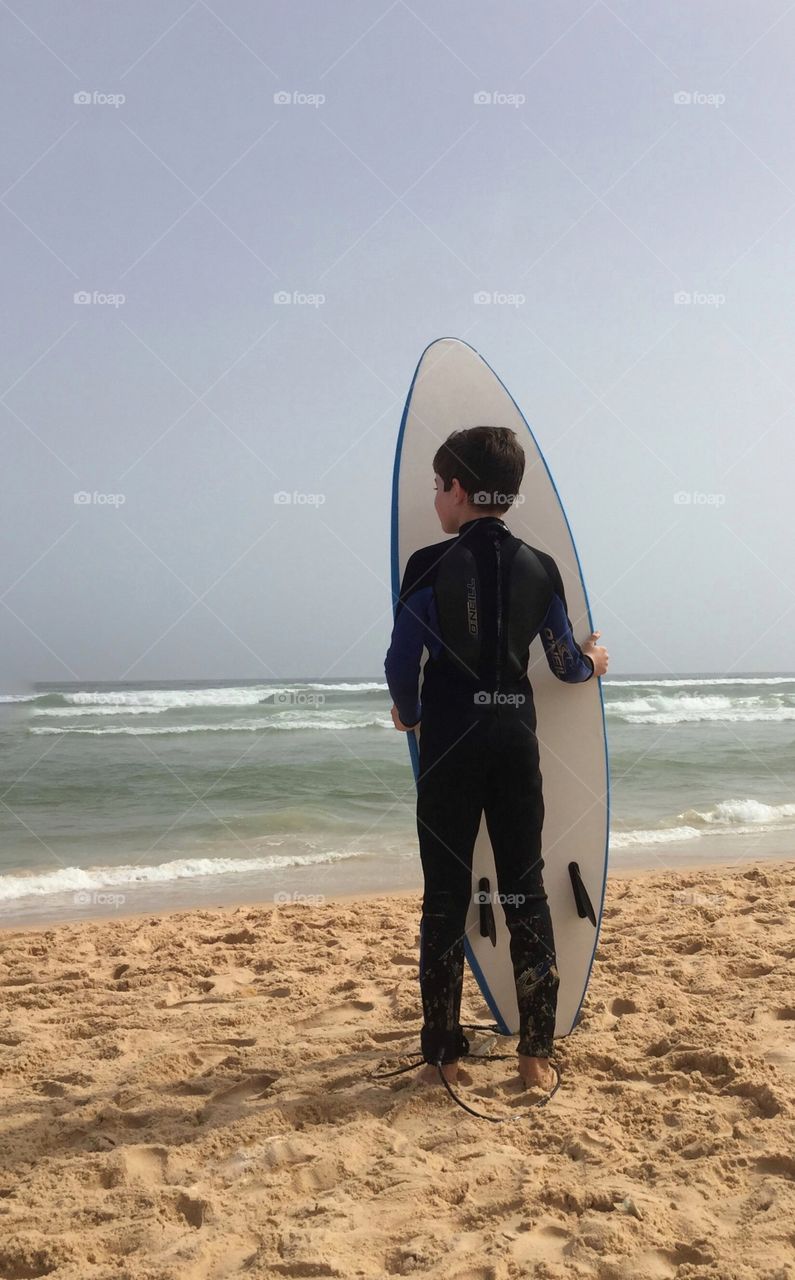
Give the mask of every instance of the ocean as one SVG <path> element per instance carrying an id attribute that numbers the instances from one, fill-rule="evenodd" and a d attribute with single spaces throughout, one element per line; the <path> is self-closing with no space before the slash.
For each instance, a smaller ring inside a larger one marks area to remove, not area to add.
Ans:
<path id="1" fill-rule="evenodd" d="M 98 683 L 37 685 L 30 692 L 0 694 L 0 920 L 5 926 L 239 902 L 314 901 L 330 895 L 421 888 L 414 813 L 415 791 L 405 738 L 393 729 L 387 685 L 376 677 L 335 680 Z M 762 857 L 792 857 L 795 812 L 795 675 L 606 678 L 603 682 L 611 776 L 611 868 L 677 867 Z"/>

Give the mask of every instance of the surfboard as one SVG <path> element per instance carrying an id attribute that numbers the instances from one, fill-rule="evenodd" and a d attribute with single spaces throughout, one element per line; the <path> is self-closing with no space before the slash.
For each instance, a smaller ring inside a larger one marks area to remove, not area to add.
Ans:
<path id="1" fill-rule="evenodd" d="M 445 540 L 433 504 L 433 455 L 452 430 L 482 425 L 505 426 L 515 430 L 527 457 L 520 494 L 504 516 L 507 527 L 523 541 L 554 556 L 561 574 L 574 636 L 581 644 L 594 629 L 581 565 L 564 507 L 535 435 L 502 381 L 478 352 L 462 340 L 446 337 L 432 342 L 422 354 L 410 385 L 399 429 L 392 480 L 391 563 L 393 606 L 397 603 L 406 562 L 416 549 Z M 563 684 L 550 670 L 540 637 L 531 644 L 528 673 L 535 701 L 545 810 L 542 840 L 543 878 L 551 912 L 559 976 L 555 1037 L 567 1036 L 576 1025 L 591 973 L 603 911 L 608 861 L 609 815 L 609 764 L 601 681 L 593 678 L 581 684 Z M 517 1034 L 519 1020 L 507 925 L 499 899 L 494 857 L 483 817 L 473 851 L 473 891 L 466 926 L 465 950 L 469 965 L 501 1033 Z M 421 724 L 406 735 L 415 779 L 418 773 Z"/>

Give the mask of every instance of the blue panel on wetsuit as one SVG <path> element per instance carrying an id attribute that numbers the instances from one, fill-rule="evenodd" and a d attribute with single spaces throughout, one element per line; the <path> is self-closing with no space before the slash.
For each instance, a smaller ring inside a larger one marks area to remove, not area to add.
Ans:
<path id="1" fill-rule="evenodd" d="M 386 656 L 384 668 L 388 687 L 402 723 L 412 727 L 419 721 L 421 712 L 418 694 L 419 676 L 423 647 L 439 652 L 438 624 L 434 625 L 436 613 L 432 588 L 428 586 L 410 592 L 405 599 L 402 593 L 397 608 L 391 644 Z"/>

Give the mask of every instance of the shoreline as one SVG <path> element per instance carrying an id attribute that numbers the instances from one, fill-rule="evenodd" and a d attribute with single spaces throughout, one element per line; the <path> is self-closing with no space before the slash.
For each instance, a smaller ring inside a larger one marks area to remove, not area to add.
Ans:
<path id="1" fill-rule="evenodd" d="M 251 898 L 244 896 L 234 901 L 211 901 L 156 908 L 104 910 L 88 914 L 62 915 L 50 919 L 15 922 L 10 912 L 7 921 L 0 912 L 0 937 L 86 925 L 118 922 L 167 921 L 175 917 L 193 916 L 197 913 L 217 912 L 230 913 L 249 909 L 277 911 L 290 906 L 323 907 L 336 904 L 347 905 L 395 899 L 399 900 L 422 896 L 423 888 L 421 879 L 415 886 L 346 891 L 336 893 L 304 894 L 291 901 L 277 902 L 273 898 Z M 608 866 L 607 882 L 650 878 L 654 876 L 692 876 L 738 872 L 754 867 L 760 868 L 790 865 L 795 871 L 795 859 L 783 855 L 779 856 L 762 856 L 667 866 Z M 319 898 L 317 902 L 302 902 L 301 898 Z"/>

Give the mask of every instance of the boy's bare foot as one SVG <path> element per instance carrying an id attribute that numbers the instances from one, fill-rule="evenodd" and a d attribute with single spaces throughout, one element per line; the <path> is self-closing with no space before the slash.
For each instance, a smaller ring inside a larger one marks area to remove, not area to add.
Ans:
<path id="1" fill-rule="evenodd" d="M 548 1058 L 531 1056 L 519 1054 L 519 1073 L 526 1087 L 539 1087 L 546 1090 L 551 1090 L 557 1081 L 557 1075 L 549 1063 Z"/>
<path id="2" fill-rule="evenodd" d="M 417 1078 L 423 1083 L 433 1084 L 440 1083 L 438 1068 L 435 1064 L 427 1063 Z M 455 1084 L 458 1077 L 458 1060 L 442 1064 L 442 1071 L 447 1082 L 451 1084 Z"/>

